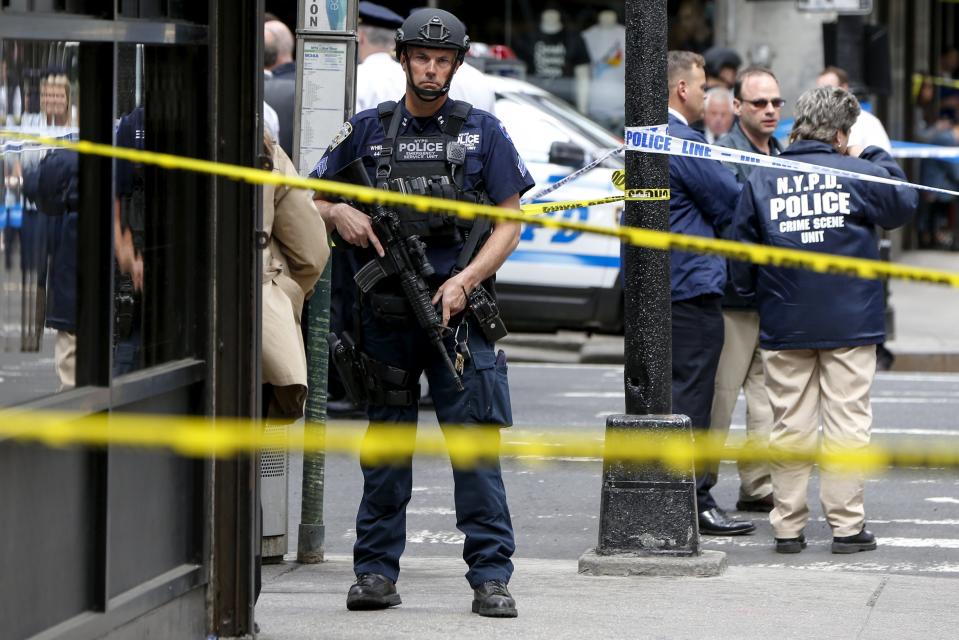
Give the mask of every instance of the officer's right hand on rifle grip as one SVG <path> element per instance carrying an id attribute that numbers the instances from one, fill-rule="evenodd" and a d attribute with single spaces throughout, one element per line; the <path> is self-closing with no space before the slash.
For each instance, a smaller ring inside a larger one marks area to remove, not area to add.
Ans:
<path id="1" fill-rule="evenodd" d="M 336 203 L 331 205 L 329 212 L 330 218 L 334 225 L 336 230 L 343 239 L 350 244 L 366 248 L 371 244 L 381 258 L 385 255 L 384 249 L 372 228 L 370 217 L 364 213 L 345 203 Z"/>

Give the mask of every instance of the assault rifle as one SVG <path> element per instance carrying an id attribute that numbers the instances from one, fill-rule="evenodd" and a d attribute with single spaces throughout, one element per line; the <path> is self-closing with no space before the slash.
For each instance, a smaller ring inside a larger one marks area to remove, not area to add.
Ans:
<path id="1" fill-rule="evenodd" d="M 443 339 L 450 331 L 442 324 L 441 317 L 432 303 L 432 296 L 425 279 L 435 273 L 425 253 L 426 246 L 418 236 L 404 236 L 401 231 L 399 217 L 395 212 L 377 204 L 363 204 L 358 206 L 371 216 L 372 227 L 384 250 L 385 256 L 375 258 L 361 268 L 353 278 L 362 292 L 366 293 L 385 277 L 396 275 L 418 323 L 427 333 L 453 378 L 455 387 L 460 391 L 464 390 L 461 378 L 449 357 Z M 374 187 L 362 161 L 358 158 L 345 167 L 332 178 L 337 181 L 369 187 Z"/>

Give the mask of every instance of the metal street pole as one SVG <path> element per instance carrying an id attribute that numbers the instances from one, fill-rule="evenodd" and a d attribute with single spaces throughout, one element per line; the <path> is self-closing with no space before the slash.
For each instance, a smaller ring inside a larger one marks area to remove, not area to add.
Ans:
<path id="1" fill-rule="evenodd" d="M 328 263 L 307 305 L 307 353 L 309 393 L 306 405 L 304 430 L 307 437 L 320 438 L 325 437 L 326 418 L 328 358 L 329 352 L 326 336 L 329 332 L 329 314 L 331 295 L 331 265 Z M 323 514 L 325 479 L 325 455 L 321 450 L 303 453 L 301 520 L 298 529 L 297 562 L 302 563 L 316 563 L 324 561 L 325 529 Z"/>
<path id="2" fill-rule="evenodd" d="M 297 31 L 297 59 L 294 137 L 294 163 L 304 176 L 314 167 L 338 129 L 352 114 L 355 101 L 356 29 L 358 18 L 358 4 L 354 2 L 327 2 L 323 0 L 299 0 Z M 309 377 L 309 394 L 306 407 L 305 433 L 319 438 L 325 434 L 328 366 L 328 343 L 332 265 L 330 260 L 308 305 L 306 342 Z M 325 456 L 322 452 L 304 453 L 303 466 L 301 520 L 298 531 L 297 562 L 315 563 L 324 561 L 325 526 L 323 519 Z"/>
<path id="3" fill-rule="evenodd" d="M 580 557 L 580 572 L 598 575 L 717 575 L 725 567 L 725 557 L 700 555 L 693 461 L 682 473 L 658 464 L 632 464 L 616 459 L 614 450 L 605 455 L 598 546 Z M 671 415 L 671 311 L 670 258 L 668 252 L 625 246 L 623 250 L 626 415 L 613 415 L 607 419 L 607 442 L 611 435 L 670 438 L 679 436 L 693 438 L 688 416 Z M 626 0 L 626 123 L 629 128 L 662 125 L 667 122 L 667 0 Z M 669 164 L 666 155 L 626 151 L 627 189 L 669 188 Z M 669 229 L 669 204 L 665 201 L 626 201 L 623 225 L 664 231 Z"/>

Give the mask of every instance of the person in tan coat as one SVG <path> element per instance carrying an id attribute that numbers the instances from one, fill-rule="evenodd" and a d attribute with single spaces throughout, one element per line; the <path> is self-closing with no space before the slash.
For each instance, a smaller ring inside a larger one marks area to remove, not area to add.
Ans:
<path id="1" fill-rule="evenodd" d="M 268 420 L 295 420 L 302 416 L 307 393 L 307 366 L 300 320 L 305 301 L 309 298 L 326 265 L 330 252 L 325 225 L 314 205 L 309 191 L 285 186 L 263 185 L 263 228 L 269 239 L 267 248 L 263 250 L 262 303 L 262 378 Z M 298 175 L 293 163 L 279 145 L 266 134 L 264 138 L 264 151 L 272 160 L 272 173 L 290 176 Z"/>

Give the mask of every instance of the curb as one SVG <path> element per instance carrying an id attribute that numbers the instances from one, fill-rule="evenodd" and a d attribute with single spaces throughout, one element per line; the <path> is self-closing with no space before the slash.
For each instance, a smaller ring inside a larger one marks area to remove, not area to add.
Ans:
<path id="1" fill-rule="evenodd" d="M 959 372 L 959 352 L 894 352 L 895 358 L 891 370 L 898 372 L 954 373 Z"/>

